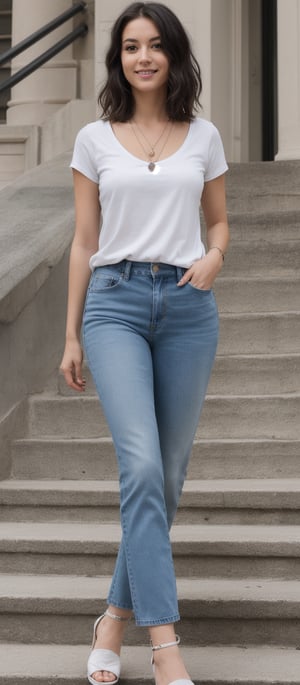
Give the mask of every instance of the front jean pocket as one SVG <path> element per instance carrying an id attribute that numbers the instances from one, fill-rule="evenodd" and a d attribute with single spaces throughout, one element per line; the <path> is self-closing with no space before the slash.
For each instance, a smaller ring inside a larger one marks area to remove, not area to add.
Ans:
<path id="1" fill-rule="evenodd" d="M 97 269 L 92 275 L 89 286 L 89 293 L 95 292 L 93 293 L 101 292 L 106 290 L 110 290 L 118 286 L 123 280 L 123 274 L 120 272 L 107 269 L 103 270 Z"/>
<path id="2" fill-rule="evenodd" d="M 209 294 L 213 291 L 212 290 L 211 288 L 207 289 L 202 289 L 195 286 L 189 281 L 188 281 L 186 285 L 190 286 L 193 290 L 199 293 L 205 294 Z"/>

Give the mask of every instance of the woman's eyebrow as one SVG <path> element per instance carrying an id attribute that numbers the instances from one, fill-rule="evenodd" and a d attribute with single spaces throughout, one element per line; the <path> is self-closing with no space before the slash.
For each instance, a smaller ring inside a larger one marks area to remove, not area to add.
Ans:
<path id="1" fill-rule="evenodd" d="M 136 43 L 140 42 L 136 39 L 132 38 L 128 38 L 123 41 L 123 43 L 129 42 Z M 149 42 L 156 40 L 160 40 L 160 36 L 156 36 L 154 37 L 149 39 Z"/>

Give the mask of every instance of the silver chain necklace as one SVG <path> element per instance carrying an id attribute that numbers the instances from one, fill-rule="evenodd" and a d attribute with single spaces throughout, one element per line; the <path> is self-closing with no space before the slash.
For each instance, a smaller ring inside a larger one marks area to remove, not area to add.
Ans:
<path id="1" fill-rule="evenodd" d="M 156 159 L 154 162 L 153 158 L 155 155 L 155 148 L 156 146 L 163 136 L 165 132 L 170 121 L 168 120 L 163 130 L 155 144 L 153 145 L 149 142 L 135 121 L 134 123 L 138 130 L 144 138 L 151 149 L 150 152 L 146 149 L 139 137 L 132 123 L 133 122 L 129 122 L 133 132 L 139 144 L 143 150 L 146 155 L 150 160 L 148 164 L 148 168 L 150 172 L 154 171 L 156 167 L 156 163 L 159 159 L 169 139 L 171 132 L 173 128 L 173 122 L 172 122 L 167 136 L 159 152 L 156 157 Z"/>

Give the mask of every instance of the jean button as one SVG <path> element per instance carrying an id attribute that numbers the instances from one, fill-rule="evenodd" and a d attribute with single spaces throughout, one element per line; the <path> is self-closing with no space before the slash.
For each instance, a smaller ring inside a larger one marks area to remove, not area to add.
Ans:
<path id="1" fill-rule="evenodd" d="M 159 267 L 160 268 L 158 264 L 154 264 L 152 268 L 153 272 L 156 273 L 159 271 Z"/>

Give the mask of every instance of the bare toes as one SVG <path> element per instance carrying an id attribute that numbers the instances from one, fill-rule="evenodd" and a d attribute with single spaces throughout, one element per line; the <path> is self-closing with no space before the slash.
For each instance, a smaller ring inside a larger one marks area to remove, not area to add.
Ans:
<path id="1" fill-rule="evenodd" d="M 92 674 L 93 679 L 100 683 L 108 683 L 112 682 L 116 680 L 116 676 L 111 672 L 107 671 L 98 671 Z"/>

